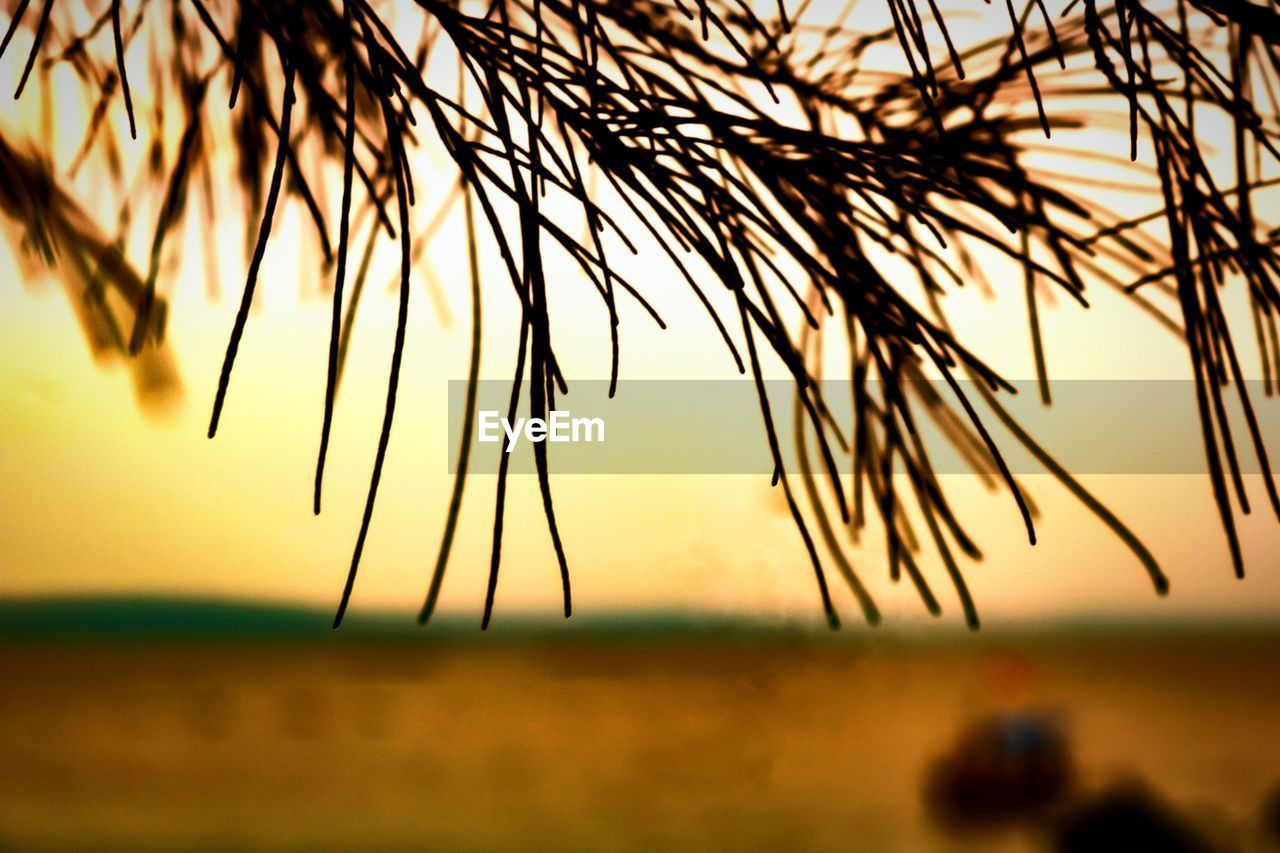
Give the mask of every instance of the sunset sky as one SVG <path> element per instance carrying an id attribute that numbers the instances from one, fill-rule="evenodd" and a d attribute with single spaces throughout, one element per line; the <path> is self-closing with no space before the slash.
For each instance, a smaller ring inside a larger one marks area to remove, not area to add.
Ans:
<path id="1" fill-rule="evenodd" d="M 312 516 L 310 494 L 322 415 L 331 282 L 318 280 L 314 241 L 296 203 L 288 203 L 276 224 L 218 437 L 205 437 L 214 388 L 243 280 L 245 219 L 234 192 L 221 188 L 222 216 L 215 225 L 189 214 L 164 282 L 171 304 L 167 336 L 183 386 L 181 398 L 161 406 L 137 403 L 126 364 L 95 364 L 55 274 L 24 282 L 14 239 L 0 240 L 0 593 L 0 595 L 129 594 L 232 597 L 332 605 L 341 589 L 361 512 L 382 413 L 395 313 L 396 249 L 385 240 L 375 259 L 339 398 L 322 517 Z M 1009 495 L 988 493 L 974 476 L 949 476 L 951 498 L 987 556 L 966 573 L 986 625 L 1038 617 L 1134 616 L 1147 618 L 1280 616 L 1280 525 L 1266 510 L 1260 481 L 1249 478 L 1258 509 L 1241 527 L 1248 577 L 1235 581 L 1205 476 L 1090 476 L 1084 482 L 1144 539 L 1171 578 L 1171 595 L 1157 599 L 1142 569 L 1113 536 L 1046 476 L 1023 479 L 1041 511 L 1038 546 L 1030 549 Z M 553 482 L 579 614 L 662 607 L 821 621 L 821 609 L 800 538 L 767 477 L 691 476 L 563 476 Z M 447 381 L 466 377 L 469 337 L 464 225 L 454 209 L 415 271 L 401 399 L 386 472 L 352 608 L 415 613 L 429 582 L 452 479 L 447 470 Z M 1061 299 L 1046 304 L 1045 333 L 1052 376 L 1059 378 L 1188 378 L 1182 343 L 1113 293 L 1096 287 L 1089 312 Z M 624 263 L 671 326 L 659 332 L 632 301 L 621 303 L 623 378 L 727 378 L 736 374 L 700 305 L 661 257 L 643 251 Z M 496 613 L 557 614 L 560 598 L 558 575 L 532 477 L 513 479 Z M 976 337 L 978 353 L 1009 378 L 1033 377 L 1019 270 L 990 273 L 1001 299 L 992 302 L 974 287 L 946 298 L 958 326 Z M 573 378 L 608 378 L 606 311 L 583 277 L 559 256 L 548 260 L 550 299 L 575 308 L 555 331 L 558 354 Z M 486 581 L 495 478 L 473 477 L 440 609 L 479 615 Z M 493 250 L 482 257 L 486 333 L 482 376 L 509 379 L 518 311 Z M 891 625 L 928 619 L 912 588 L 889 583 L 881 539 L 874 530 L 852 557 Z M 50 77 L 56 162 L 65 167 L 78 147 L 87 109 L 78 88 L 58 70 Z M 442 151 L 428 145 L 415 156 L 420 225 L 447 195 L 454 179 Z M 9 139 L 38 138 L 48 126 L 37 91 L 2 120 Z M 1055 134 L 1054 143 L 1127 154 L 1123 125 Z M 85 170 L 68 186 L 104 222 L 113 215 L 104 181 Z M 926 551 L 921 563 L 937 589 L 949 625 L 962 621 L 937 557 Z M 207 293 L 203 228 L 218 248 L 219 293 Z M 109 116 L 127 164 L 141 161 L 145 143 L 130 141 L 116 112 Z M 24 31 L 0 64 L 0 79 L 11 81 L 30 44 Z M 854 601 L 832 572 L 837 605 L 850 625 L 858 624 Z M 1280 401 L 1259 403 L 1264 430 L 1280 430 Z M 145 258 L 149 230 L 141 226 L 128 249 L 136 264 Z M 1244 368 L 1260 376 L 1251 336 L 1240 335 Z M 1155 198 L 1132 193 L 1117 209 L 1146 211 Z M 145 69 L 139 57 L 136 98 L 146 103 Z M 324 190 L 332 206 L 339 190 L 332 172 Z M 1259 218 L 1280 213 L 1272 195 Z"/>

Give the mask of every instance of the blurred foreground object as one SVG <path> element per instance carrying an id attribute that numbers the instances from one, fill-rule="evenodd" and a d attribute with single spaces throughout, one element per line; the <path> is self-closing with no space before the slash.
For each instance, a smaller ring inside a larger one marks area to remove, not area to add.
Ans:
<path id="1" fill-rule="evenodd" d="M 1067 735 L 1055 715 L 1035 712 L 1010 712 L 981 718 L 962 731 L 951 750 L 935 762 L 925 778 L 925 805 L 936 820 L 954 833 L 969 834 L 992 830 L 1031 829 L 1054 853 L 1204 853 L 1238 849 L 1222 839 L 1240 828 L 1226 825 L 1212 838 L 1198 822 L 1155 794 L 1145 783 L 1137 780 L 1111 785 L 1096 793 L 1081 790 L 1075 761 Z M 1263 844 L 1280 840 L 1280 796 L 1264 806 Z"/>
<path id="2" fill-rule="evenodd" d="M 1261 830 L 1265 845 L 1269 845 L 1264 849 L 1280 851 L 1280 785 L 1276 786 L 1263 805 Z"/>
<path id="3" fill-rule="evenodd" d="M 1083 802 L 1064 817 L 1054 832 L 1052 848 L 1059 853 L 1210 853 L 1221 849 L 1202 836 L 1189 821 L 1142 786 L 1130 785 L 1115 788 Z"/>
<path id="4" fill-rule="evenodd" d="M 1074 764 L 1065 734 L 1058 722 L 1048 715 L 1028 713 L 1007 713 L 980 720 L 963 732 L 950 752 L 939 760 L 930 773 L 926 785 L 926 799 L 931 811 L 943 822 L 957 828 L 996 826 L 1038 818 L 1061 802 L 1074 781 Z"/>

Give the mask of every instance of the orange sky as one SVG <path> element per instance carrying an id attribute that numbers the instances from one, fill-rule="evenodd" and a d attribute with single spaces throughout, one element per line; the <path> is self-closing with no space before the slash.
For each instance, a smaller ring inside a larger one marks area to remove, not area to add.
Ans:
<path id="1" fill-rule="evenodd" d="M 204 437 L 217 374 L 243 277 L 243 220 L 229 215 L 217 228 L 223 295 L 206 296 L 200 234 L 191 227 L 169 277 L 172 305 L 168 334 L 185 384 L 184 401 L 159 416 L 135 406 L 126 369 L 95 366 L 58 286 L 25 287 L 16 273 L 15 246 L 0 241 L 0 353 L 0 595 L 115 592 L 239 596 L 336 604 L 359 519 L 381 417 L 395 310 L 393 249 L 379 253 L 360 314 L 337 413 L 324 516 L 311 515 L 310 488 L 319 433 L 329 316 L 298 210 L 290 206 L 277 225 L 217 440 Z M 1171 577 L 1171 597 L 1157 600 L 1141 568 L 1107 532 L 1043 476 L 1025 479 L 1042 511 L 1039 547 L 1028 548 L 1010 498 L 986 494 L 974 477 L 952 476 L 945 484 L 988 558 L 966 573 L 986 623 L 1044 615 L 1280 615 L 1280 524 L 1260 513 L 1242 524 L 1249 579 L 1235 582 L 1204 477 L 1087 477 L 1084 481 L 1144 538 Z M 554 487 L 580 614 L 622 608 L 680 607 L 820 620 L 819 602 L 801 542 L 766 477 L 558 477 Z M 454 216 L 431 244 L 428 262 L 454 319 L 447 323 L 427 295 L 428 277 L 419 272 L 414 287 L 400 407 L 372 533 L 353 601 L 355 610 L 389 607 L 413 614 L 425 591 L 451 482 L 446 466 L 446 381 L 465 377 L 467 348 L 463 224 Z M 1163 378 L 1188 376 L 1181 345 L 1114 296 L 1097 291 L 1092 313 L 1061 302 L 1047 310 L 1046 333 L 1054 376 L 1077 378 Z M 624 378 L 720 378 L 732 368 L 699 305 L 664 265 L 642 254 L 630 271 L 672 326 L 660 334 L 631 303 L 622 307 Z M 497 612 L 558 611 L 558 576 L 531 478 L 514 480 Z M 1010 377 L 1031 376 L 1019 272 L 1007 282 L 1014 297 L 992 305 L 972 290 L 948 300 L 959 327 L 979 334 L 979 352 Z M 549 267 L 553 303 L 574 304 L 574 322 L 556 329 L 558 353 L 573 377 L 607 377 L 608 334 L 604 309 L 581 276 L 554 260 Z M 479 614 L 486 579 L 494 478 L 472 480 L 453 564 L 443 590 L 441 609 Z M 516 305 L 493 257 L 486 255 L 484 377 L 507 377 Z M 888 583 L 881 543 L 874 536 L 852 556 L 889 621 L 906 624 L 924 616 L 913 590 Z M 415 161 L 425 209 L 449 187 L 442 153 L 428 148 Z M 70 96 L 57 102 L 59 162 L 77 145 L 84 108 Z M 32 135 L 41 124 L 36 91 L 5 122 L 6 133 Z M 950 622 L 960 624 L 959 612 L 937 559 L 923 560 Z M 832 572 L 837 604 L 851 623 L 858 611 Z M 16 41 L 0 67 L 3 80 L 27 48 Z M 1089 144 L 1124 144 L 1123 133 L 1096 131 Z M 1280 425 L 1280 403 L 1262 405 L 1263 424 Z M 144 148 L 120 133 L 122 149 L 136 162 Z M 92 198 L 93 178 L 81 176 L 76 189 Z"/>

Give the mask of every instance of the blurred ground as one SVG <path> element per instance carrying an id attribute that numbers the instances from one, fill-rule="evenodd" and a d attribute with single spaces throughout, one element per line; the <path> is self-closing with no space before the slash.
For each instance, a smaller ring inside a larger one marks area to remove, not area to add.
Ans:
<path id="1" fill-rule="evenodd" d="M 1040 849 L 1042 837 L 1035 827 L 956 835 L 928 815 L 921 795 L 927 770 L 969 722 L 994 712 L 1027 709 L 1058 716 L 1074 751 L 1081 791 L 1136 777 L 1217 838 L 1256 848 L 1263 803 L 1280 785 L 1280 634 L 1205 632 L 902 638 L 879 632 L 831 638 L 782 633 L 454 636 L 438 641 L 352 634 L 350 639 L 0 636 L 0 848 L 185 849 L 447 848 L 452 849 L 825 849 L 893 851 Z"/>

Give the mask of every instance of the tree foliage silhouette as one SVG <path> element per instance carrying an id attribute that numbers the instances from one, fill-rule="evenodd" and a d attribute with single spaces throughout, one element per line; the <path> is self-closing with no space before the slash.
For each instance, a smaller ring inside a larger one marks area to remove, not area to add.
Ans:
<path id="1" fill-rule="evenodd" d="M 156 285 L 166 244 L 196 194 L 213 214 L 211 124 L 229 116 L 241 187 L 260 224 L 250 237 L 251 263 L 216 394 L 209 435 L 233 389 L 237 353 L 275 214 L 283 202 L 302 204 L 335 287 L 314 501 L 319 513 L 334 403 L 373 247 L 382 235 L 399 246 L 398 317 L 383 420 L 362 522 L 334 625 L 347 609 L 372 517 L 394 419 L 413 267 L 426 239 L 414 232 L 415 181 L 408 154 L 427 134 L 436 137 L 455 165 L 467 231 L 473 340 L 466 422 L 473 417 L 482 331 L 477 243 L 486 230 L 521 308 L 510 417 L 524 401 L 531 417 L 544 417 L 568 383 L 552 331 L 543 258 L 556 251 L 576 263 L 608 311 L 613 392 L 622 356 L 618 304 L 630 300 L 661 327 L 661 314 L 607 257 L 605 233 L 637 250 L 619 220 L 632 217 L 700 300 L 734 364 L 755 382 L 779 486 L 806 547 L 829 624 L 839 624 L 823 567 L 832 560 L 870 623 L 880 618 L 838 531 L 878 522 L 885 532 L 890 576 L 907 575 L 931 613 L 941 609 L 918 564 L 922 545 L 909 519 L 921 519 L 971 626 L 979 622 L 959 561 L 982 557 L 944 492 L 917 425 L 930 420 L 977 470 L 993 467 L 1035 542 L 1033 511 L 985 425 L 993 417 L 1136 555 L 1162 594 L 1168 583 L 1142 542 L 1020 426 L 998 398 L 1011 387 L 952 331 L 938 296 L 984 275 L 982 255 L 1001 255 L 1021 267 L 1041 394 L 1051 395 L 1037 302 L 1047 285 L 1085 306 L 1087 286 L 1122 290 L 1186 341 L 1215 500 L 1237 573 L 1244 573 L 1235 519 L 1249 508 L 1239 454 L 1256 454 L 1272 510 L 1280 505 L 1221 293 L 1226 286 L 1246 288 L 1268 394 L 1280 376 L 1276 237 L 1257 213 L 1255 196 L 1274 179 L 1280 20 L 1273 6 L 1237 0 L 1075 0 L 1054 18 L 1041 0 L 1018 7 L 1006 0 L 1007 30 L 977 44 L 958 44 L 935 0 L 886 0 L 893 27 L 861 32 L 847 10 L 837 25 L 816 34 L 805 24 L 809 1 L 764 11 L 745 0 L 496 0 L 473 7 L 446 0 L 170 0 L 112 1 L 84 15 L 55 15 L 72 1 L 15 8 L 0 54 L 21 27 L 34 32 L 16 94 L 29 92 L 32 69 L 68 62 L 97 99 L 77 163 L 118 170 L 110 107 L 122 102 L 130 134 L 151 139 L 150 173 L 161 198 L 147 275 L 133 274 L 119 247 L 89 228 L 45 159 L 0 139 L 0 205 L 42 257 L 78 269 L 100 344 L 140 356 L 163 340 L 164 304 Z M 1125 219 L 1092 201 L 1072 180 L 1035 166 L 1033 137 L 1099 120 L 1119 107 L 1129 128 L 1129 148 L 1160 192 L 1150 215 Z M 183 106 L 184 130 L 175 149 L 165 143 L 161 108 L 149 124 L 136 114 L 125 61 L 148 25 L 169 36 L 151 44 L 152 85 Z M 822 335 L 845 337 L 855 430 L 843 436 L 820 393 Z M 787 471 L 762 366 L 775 357 L 794 377 L 799 470 Z M 466 439 L 422 618 L 430 618 L 444 577 L 464 494 L 469 446 Z M 562 578 L 565 615 L 571 612 L 569 567 L 555 511 L 547 446 L 535 448 L 538 489 Z M 432 86 L 423 72 L 429 57 L 447 44 L 478 100 Z M 1207 164 L 1205 122 L 1230 123 L 1236 174 L 1227 182 Z M 507 469 L 499 471 L 484 625 L 490 620 L 501 562 Z M 326 160 L 342 165 L 342 194 L 336 214 L 315 189 Z M 867 54 L 895 41 L 906 65 L 901 74 L 865 69 Z M 409 44 L 387 22 L 388 11 L 421 19 L 420 38 Z M 587 226 L 582 234 L 549 212 L 550 200 L 575 204 Z M 1247 436 L 1232 435 L 1226 411 L 1231 387 L 1246 417 Z M 707 288 L 726 288 L 733 312 L 717 310 Z M 230 112 L 215 108 L 209 93 L 226 82 Z M 620 199 L 614 210 L 597 203 L 599 181 Z M 924 310 L 905 295 L 908 282 L 928 295 Z M 783 320 L 793 310 L 804 319 L 796 331 Z M 942 377 L 950 397 L 922 380 Z"/>

